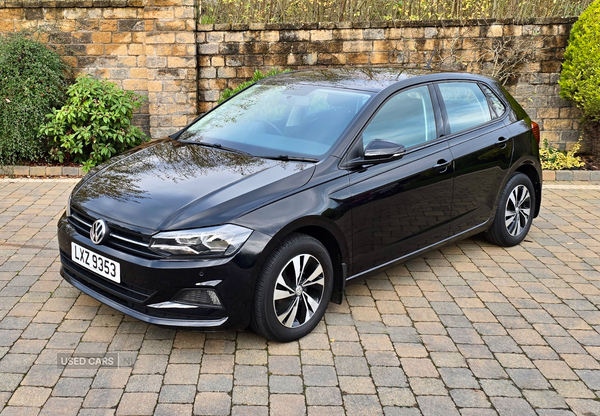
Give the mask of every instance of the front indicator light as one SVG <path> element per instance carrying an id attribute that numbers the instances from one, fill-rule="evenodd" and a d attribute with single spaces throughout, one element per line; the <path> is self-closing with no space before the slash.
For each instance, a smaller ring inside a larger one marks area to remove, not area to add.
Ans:
<path id="1" fill-rule="evenodd" d="M 189 230 L 161 232 L 153 236 L 150 242 L 149 248 L 156 253 L 163 255 L 213 255 L 228 256 L 233 254 L 245 243 L 252 233 L 252 230 L 239 226 L 230 224 L 226 224 L 221 226 L 211 227 Z"/>

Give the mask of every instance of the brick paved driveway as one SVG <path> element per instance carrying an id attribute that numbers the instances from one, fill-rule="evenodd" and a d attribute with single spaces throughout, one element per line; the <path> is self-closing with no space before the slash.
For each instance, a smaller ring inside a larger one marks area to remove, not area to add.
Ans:
<path id="1" fill-rule="evenodd" d="M 600 415 L 600 232 L 600 185 L 547 185 L 542 213 L 524 244 L 507 250 L 490 245 L 481 238 L 464 240 L 346 289 L 346 302 L 332 306 L 314 333 L 293 344 L 269 343 L 252 333 L 174 331 L 147 325 L 104 306 L 60 280 L 54 229 L 74 181 L 64 180 L 26 181 L 0 180 L 0 415 L 26 414 L 89 415 L 202 414 L 271 415 L 460 415 Z M 74 354 L 115 352 L 136 358 L 131 367 L 58 367 L 58 353 Z"/>

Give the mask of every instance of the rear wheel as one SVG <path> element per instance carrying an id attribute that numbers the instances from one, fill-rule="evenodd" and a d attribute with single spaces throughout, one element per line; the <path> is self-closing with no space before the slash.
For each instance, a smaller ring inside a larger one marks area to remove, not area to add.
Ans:
<path id="1" fill-rule="evenodd" d="M 281 342 L 287 342 L 298 339 L 309 333 L 319 322 L 324 314 L 330 299 L 333 285 L 333 268 L 327 249 L 317 240 L 305 234 L 292 234 L 281 243 L 269 257 L 262 270 L 257 283 L 252 320 L 252 327 L 259 333 L 269 339 Z"/>
<path id="2" fill-rule="evenodd" d="M 492 226 L 485 234 L 486 238 L 492 243 L 501 246 L 509 247 L 519 244 L 526 236 L 531 226 L 533 218 L 533 210 L 535 206 L 535 194 L 532 182 L 527 175 L 520 173 L 516 173 L 508 182 L 502 194 L 499 204 Z"/>

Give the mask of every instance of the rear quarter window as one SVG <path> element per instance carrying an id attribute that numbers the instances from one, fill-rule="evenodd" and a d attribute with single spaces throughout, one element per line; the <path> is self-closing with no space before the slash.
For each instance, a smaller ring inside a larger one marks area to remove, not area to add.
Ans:
<path id="1" fill-rule="evenodd" d="M 489 102 L 492 113 L 493 118 L 497 118 L 501 116 L 505 112 L 506 108 L 502 102 L 490 88 L 482 84 L 479 85 L 487 98 Z"/>

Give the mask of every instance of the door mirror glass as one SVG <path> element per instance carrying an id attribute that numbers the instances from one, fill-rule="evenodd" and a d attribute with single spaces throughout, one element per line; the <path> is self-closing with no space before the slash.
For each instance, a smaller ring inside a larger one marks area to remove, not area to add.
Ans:
<path id="1" fill-rule="evenodd" d="M 374 139 L 367 146 L 364 151 L 364 159 L 368 161 L 382 161 L 400 157 L 404 155 L 405 151 L 404 145 L 389 141 L 388 140 Z"/>

